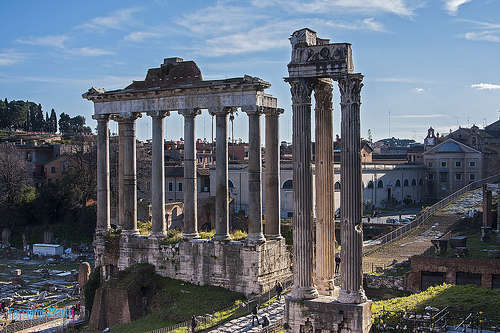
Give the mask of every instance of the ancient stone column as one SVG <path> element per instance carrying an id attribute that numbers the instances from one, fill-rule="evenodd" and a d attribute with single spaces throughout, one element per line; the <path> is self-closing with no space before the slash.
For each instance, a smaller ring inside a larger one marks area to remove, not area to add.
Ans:
<path id="1" fill-rule="evenodd" d="M 164 118 L 169 115 L 169 111 L 152 111 L 147 114 L 152 117 L 152 177 L 151 181 L 152 203 L 152 231 L 151 235 L 160 237 L 166 235 L 165 212 L 165 183 L 164 160 Z"/>
<path id="2" fill-rule="evenodd" d="M 249 122 L 249 137 L 248 160 L 248 233 L 247 240 L 251 242 L 265 242 L 265 238 L 263 234 L 262 225 L 262 203 L 261 170 L 262 163 L 261 160 L 261 141 L 260 124 L 261 108 L 254 106 L 249 107 L 242 107 L 242 111 L 247 113 Z"/>
<path id="3" fill-rule="evenodd" d="M 315 273 L 314 281 L 320 294 L 333 296 L 334 292 L 335 225 L 334 218 L 334 171 L 333 148 L 333 128 L 332 85 L 330 79 L 322 79 L 317 81 L 314 89 L 316 105 L 315 112 L 315 166 L 316 176 L 315 180 L 316 200 L 316 238 Z"/>
<path id="4" fill-rule="evenodd" d="M 313 81 L 308 79 L 295 79 L 289 81 L 291 87 L 293 118 L 292 116 L 293 173 L 293 179 L 295 204 L 293 217 L 294 277 L 294 283 L 291 296 L 298 299 L 309 299 L 317 297 L 318 293 L 313 283 L 313 247 L 312 238 L 313 206 L 311 152 L 311 94 L 313 87 Z"/>
<path id="5" fill-rule="evenodd" d="M 496 228 L 497 233 L 500 233 L 500 197 L 499 200 L 497 204 L 497 230 Z M 500 196 L 500 190 L 496 190 L 498 191 L 498 194 L 496 195 Z"/>
<path id="6" fill-rule="evenodd" d="M 96 232 L 101 233 L 107 231 L 110 227 L 110 178 L 109 155 L 109 131 L 108 129 L 109 115 L 94 115 L 93 119 L 97 120 L 97 217 Z"/>
<path id="7" fill-rule="evenodd" d="M 361 101 L 360 94 L 362 85 L 362 74 L 348 74 L 338 81 L 341 97 L 341 178 L 342 182 L 341 193 L 341 242 L 342 246 L 341 255 L 341 266 L 342 284 L 338 299 L 341 303 L 361 303 L 367 300 L 362 285 L 362 244 L 363 238 L 361 214 L 362 210 L 361 171 L 360 105 Z"/>
<path id="8" fill-rule="evenodd" d="M 482 193 L 483 197 L 482 208 L 483 213 L 482 216 L 482 225 L 481 229 L 482 233 L 481 240 L 485 241 L 489 239 L 489 234 L 491 230 L 492 224 L 490 213 L 492 204 L 492 191 L 488 190 L 488 185 L 485 183 L 482 187 Z"/>
<path id="9" fill-rule="evenodd" d="M 265 166 L 265 214 L 266 228 L 265 233 L 267 239 L 281 239 L 280 222 L 280 152 L 279 129 L 279 115 L 283 113 L 283 109 L 271 108 L 265 108 Z"/>
<path id="10" fill-rule="evenodd" d="M 114 116 L 114 118 L 118 123 L 118 196 L 117 219 L 117 223 L 121 228 L 123 225 L 124 218 L 123 216 L 125 212 L 124 203 L 124 184 L 123 180 L 124 174 L 124 162 L 125 140 L 125 125 L 123 121 L 118 116 Z"/>
<path id="11" fill-rule="evenodd" d="M 138 234 L 139 232 L 137 228 L 137 195 L 136 191 L 137 187 L 136 168 L 136 119 L 142 114 L 130 112 L 131 113 L 125 113 L 120 115 L 120 120 L 123 124 L 123 133 L 119 133 L 123 138 L 124 147 L 123 152 L 123 160 L 121 161 L 123 164 L 123 193 L 123 214 L 119 213 L 124 220 L 121 220 L 122 230 L 122 234 L 127 235 Z"/>
<path id="12" fill-rule="evenodd" d="M 214 238 L 217 241 L 230 241 L 231 239 L 229 232 L 229 214 L 228 185 L 228 134 L 227 130 L 228 114 L 233 109 L 220 107 L 218 108 L 209 108 L 209 113 L 216 116 L 216 201 L 216 232 Z"/>
<path id="13" fill-rule="evenodd" d="M 197 222 L 197 175 L 196 152 L 195 127 L 195 117 L 202 112 L 198 109 L 185 109 L 178 112 L 184 116 L 184 216 L 183 239 L 190 239 L 199 238 Z"/>

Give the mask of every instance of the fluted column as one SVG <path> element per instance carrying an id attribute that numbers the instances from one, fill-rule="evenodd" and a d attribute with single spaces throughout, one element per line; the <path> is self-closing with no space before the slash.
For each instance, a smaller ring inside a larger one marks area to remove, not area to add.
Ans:
<path id="1" fill-rule="evenodd" d="M 118 224 L 123 230 L 123 224 L 125 211 L 124 206 L 124 162 L 125 140 L 125 125 L 123 121 L 117 116 L 113 117 L 118 123 L 118 215 Z"/>
<path id="2" fill-rule="evenodd" d="M 314 281 L 320 294 L 325 295 L 334 295 L 334 263 L 335 253 L 334 190 L 334 171 L 333 148 L 333 128 L 332 85 L 330 79 L 317 80 L 314 90 L 316 103 L 315 114 L 315 166 L 316 176 L 315 180 L 316 200 L 316 240 L 315 273 Z"/>
<path id="3" fill-rule="evenodd" d="M 121 161 L 123 164 L 123 193 L 123 214 L 119 214 L 124 218 L 121 222 L 122 226 L 122 234 L 128 235 L 137 234 L 139 233 L 137 226 L 137 198 L 136 153 L 136 119 L 141 116 L 141 114 L 132 112 L 119 115 L 123 128 L 123 133 L 119 133 L 123 138 L 123 158 Z"/>
<path id="4" fill-rule="evenodd" d="M 293 172 L 294 195 L 295 201 L 293 220 L 294 274 L 294 284 L 292 290 L 292 297 L 300 299 L 309 299 L 317 297 L 318 293 L 313 283 L 313 262 L 312 223 L 313 219 L 311 149 L 311 94 L 313 86 L 313 81 L 306 79 L 296 79 L 289 81 L 291 88 L 293 117 L 292 118 Z"/>
<path id="5" fill-rule="evenodd" d="M 362 209 L 361 176 L 361 148 L 360 125 L 360 95 L 363 75 L 359 74 L 349 74 L 338 80 L 341 97 L 341 178 L 342 182 L 341 193 L 341 239 L 342 243 L 341 258 L 341 264 L 342 284 L 338 301 L 344 303 L 361 303 L 367 300 L 362 285 L 362 246 L 363 236 L 361 215 Z"/>
<path id="6" fill-rule="evenodd" d="M 261 108 L 256 106 L 251 106 L 249 107 L 242 107 L 242 111 L 247 113 L 249 122 L 249 139 L 248 162 L 248 235 L 247 240 L 251 242 L 265 242 L 265 238 L 263 234 L 262 225 L 262 198 L 261 175 L 261 165 L 262 167 L 261 150 L 260 117 L 262 112 Z"/>
<path id="7" fill-rule="evenodd" d="M 169 115 L 169 111 L 153 111 L 147 113 L 152 119 L 152 184 L 151 188 L 152 196 L 152 231 L 151 235 L 160 237 L 166 235 L 165 212 L 165 193 L 164 158 L 164 118 Z"/>
<path id="8" fill-rule="evenodd" d="M 231 239 L 229 232 L 229 214 L 228 185 L 228 134 L 227 130 L 228 114 L 233 109 L 220 107 L 218 108 L 209 108 L 209 113 L 216 116 L 216 201 L 216 232 L 214 238 L 217 241 L 230 241 Z"/>
<path id="9" fill-rule="evenodd" d="M 109 119 L 109 115 L 94 115 L 93 119 L 97 120 L 97 214 L 96 233 L 101 233 L 107 231 L 110 227 L 110 179 L 109 156 L 109 132 L 108 127 Z"/>
<path id="10" fill-rule="evenodd" d="M 197 175 L 196 152 L 195 127 L 195 116 L 201 113 L 199 109 L 185 109 L 178 112 L 184 116 L 184 216 L 183 239 L 190 239 L 199 238 L 197 222 Z"/>
<path id="11" fill-rule="evenodd" d="M 282 238 L 280 228 L 280 154 L 279 131 L 279 115 L 283 113 L 283 109 L 271 108 L 265 108 L 265 166 L 265 214 L 266 228 L 265 233 L 267 239 L 278 239 Z"/>

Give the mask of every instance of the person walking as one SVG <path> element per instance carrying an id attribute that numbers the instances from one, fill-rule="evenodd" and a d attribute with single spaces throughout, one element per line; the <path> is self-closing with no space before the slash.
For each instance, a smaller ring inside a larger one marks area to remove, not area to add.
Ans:
<path id="1" fill-rule="evenodd" d="M 191 332 L 194 333 L 197 326 L 197 321 L 195 316 L 193 314 L 191 322 Z"/>
<path id="2" fill-rule="evenodd" d="M 258 313 L 258 307 L 259 306 L 255 305 L 252 310 L 252 327 L 254 327 L 254 322 L 255 318 L 257 321 L 257 325 L 259 325 L 260 324 L 257 313 Z"/>
<path id="3" fill-rule="evenodd" d="M 277 296 L 277 300 L 280 301 L 282 292 L 283 292 L 283 287 L 281 283 L 281 282 L 278 281 L 276 284 L 275 289 Z"/>
<path id="4" fill-rule="evenodd" d="M 335 274 L 338 274 L 340 266 L 341 260 L 339 253 L 337 253 L 335 257 Z"/>

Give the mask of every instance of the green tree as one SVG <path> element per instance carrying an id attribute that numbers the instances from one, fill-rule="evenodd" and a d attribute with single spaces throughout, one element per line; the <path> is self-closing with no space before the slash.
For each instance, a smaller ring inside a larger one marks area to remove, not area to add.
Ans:
<path id="1" fill-rule="evenodd" d="M 56 133 L 57 131 L 57 118 L 56 113 L 54 109 L 51 109 L 51 112 L 49 120 L 50 128 L 49 132 L 50 131 L 52 133 Z"/>
<path id="2" fill-rule="evenodd" d="M 59 130 L 61 134 L 66 134 L 70 132 L 71 130 L 71 117 L 65 113 L 61 113 L 59 119 Z"/>

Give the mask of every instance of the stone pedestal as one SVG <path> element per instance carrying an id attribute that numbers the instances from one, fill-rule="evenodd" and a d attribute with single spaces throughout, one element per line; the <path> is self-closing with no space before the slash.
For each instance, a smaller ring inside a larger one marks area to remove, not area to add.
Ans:
<path id="1" fill-rule="evenodd" d="M 334 298 L 329 296 L 322 296 L 311 300 L 298 300 L 290 297 L 286 298 L 285 315 L 287 319 L 288 331 L 295 333 L 317 332 L 326 333 L 369 333 L 371 326 L 371 308 L 372 302 L 368 301 L 358 304 L 348 304 L 336 302 Z"/>

